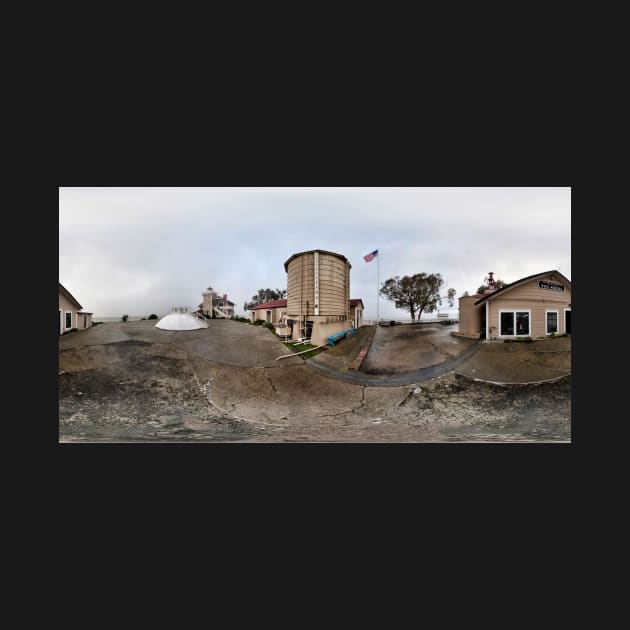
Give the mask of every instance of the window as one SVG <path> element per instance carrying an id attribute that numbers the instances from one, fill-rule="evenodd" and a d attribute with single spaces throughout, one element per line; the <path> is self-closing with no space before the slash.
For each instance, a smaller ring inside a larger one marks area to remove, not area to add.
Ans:
<path id="1" fill-rule="evenodd" d="M 500 335 L 514 335 L 514 312 L 501 312 L 500 317 Z"/>
<path id="2" fill-rule="evenodd" d="M 515 312 L 516 322 L 516 335 L 529 335 L 529 312 Z"/>
<path id="3" fill-rule="evenodd" d="M 72 312 L 66 311 L 65 314 L 65 328 L 68 329 L 72 328 Z"/>
<path id="4" fill-rule="evenodd" d="M 546 311 L 546 334 L 548 335 L 554 333 L 558 334 L 558 311 Z"/>
<path id="5" fill-rule="evenodd" d="M 500 336 L 530 336 L 530 311 L 499 311 Z"/>

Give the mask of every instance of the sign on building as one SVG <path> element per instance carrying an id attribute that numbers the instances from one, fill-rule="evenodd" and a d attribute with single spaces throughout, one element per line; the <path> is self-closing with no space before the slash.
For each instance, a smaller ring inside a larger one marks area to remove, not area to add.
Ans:
<path id="1" fill-rule="evenodd" d="M 565 289 L 564 285 L 556 283 L 541 280 L 538 284 L 541 289 L 545 289 L 557 291 L 564 291 Z"/>

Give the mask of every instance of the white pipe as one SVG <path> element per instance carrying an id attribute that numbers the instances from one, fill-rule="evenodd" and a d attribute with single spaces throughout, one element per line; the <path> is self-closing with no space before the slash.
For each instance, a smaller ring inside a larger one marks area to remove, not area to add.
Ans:
<path id="1" fill-rule="evenodd" d="M 276 360 L 277 360 L 290 357 L 299 355 L 308 352 L 321 348 L 326 346 L 328 344 L 324 344 L 317 347 L 305 350 L 295 353 L 281 356 L 276 358 Z"/>

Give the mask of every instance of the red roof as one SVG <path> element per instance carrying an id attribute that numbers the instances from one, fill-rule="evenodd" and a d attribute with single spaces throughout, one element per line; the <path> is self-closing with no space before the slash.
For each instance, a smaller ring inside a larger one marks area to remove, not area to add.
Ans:
<path id="1" fill-rule="evenodd" d="M 349 303 L 352 308 L 353 306 L 355 307 L 360 303 L 363 308 L 364 306 L 362 300 L 363 299 L 351 299 L 350 298 Z"/>
<path id="2" fill-rule="evenodd" d="M 265 302 L 253 307 L 250 307 L 249 310 L 269 309 L 273 308 L 286 307 L 287 305 L 287 299 L 281 299 L 277 300 Z"/>

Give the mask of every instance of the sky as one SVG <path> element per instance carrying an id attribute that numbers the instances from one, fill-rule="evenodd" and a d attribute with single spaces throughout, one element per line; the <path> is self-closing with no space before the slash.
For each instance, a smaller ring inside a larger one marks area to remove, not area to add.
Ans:
<path id="1" fill-rule="evenodd" d="M 434 188 L 290 188 L 90 188 L 60 187 L 59 192 L 59 280 L 97 321 L 99 317 L 165 315 L 178 306 L 196 307 L 202 300 L 202 292 L 209 286 L 235 303 L 236 315 L 247 315 L 242 306 L 261 288 L 286 288 L 285 262 L 292 254 L 317 248 L 342 254 L 351 261 L 350 297 L 362 299 L 365 306 L 364 319 L 376 319 L 378 281 L 423 272 L 443 275 L 442 295 L 452 287 L 459 298 L 465 291 L 473 294 L 490 271 L 507 283 L 554 268 L 571 280 L 571 191 L 570 187 Z M 378 310 L 381 319 L 408 319 L 409 313 L 380 297 Z M 366 264 L 362 257 L 378 248 L 378 258 Z M 457 300 L 453 311 L 445 301 L 439 311 L 456 314 Z"/>

